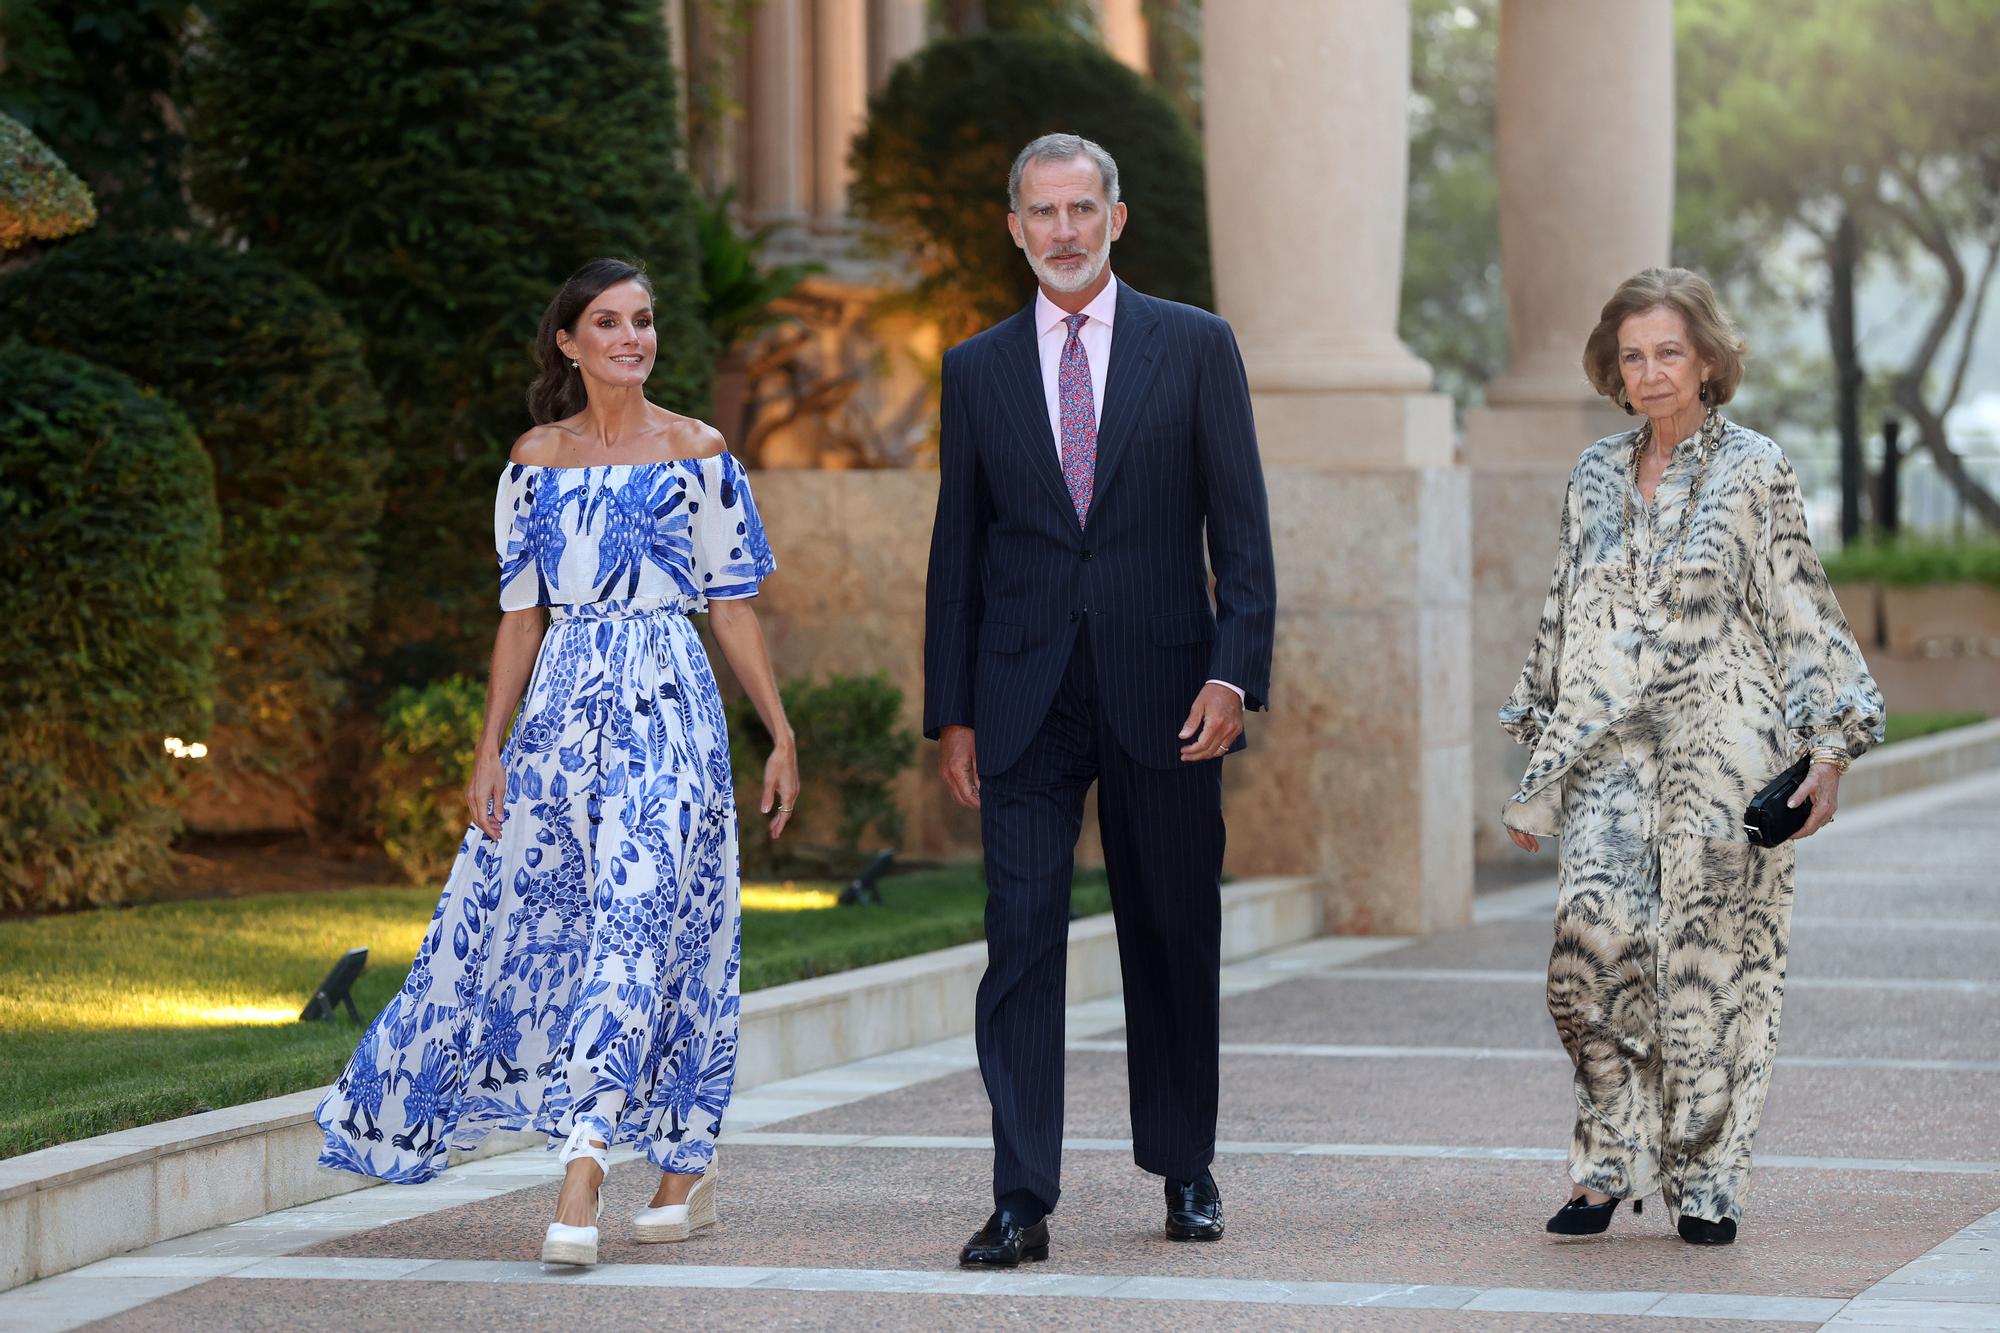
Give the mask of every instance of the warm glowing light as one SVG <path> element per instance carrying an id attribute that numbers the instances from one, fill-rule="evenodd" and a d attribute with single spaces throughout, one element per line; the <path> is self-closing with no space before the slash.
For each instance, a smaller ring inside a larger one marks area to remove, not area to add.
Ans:
<path id="1" fill-rule="evenodd" d="M 771 911 L 801 911 L 831 908 L 838 905 L 837 891 L 827 889 L 799 888 L 791 880 L 779 885 L 744 885 L 741 890 L 741 907 L 746 910 Z"/>
<path id="2" fill-rule="evenodd" d="M 272 1024 L 296 1022 L 300 1014 L 297 1006 L 283 1008 L 260 1006 L 221 1006 L 206 1008 L 183 1007 L 180 1012 L 188 1019 L 206 1023 L 225 1024 Z"/>
<path id="3" fill-rule="evenodd" d="M 201 759 L 206 757 L 210 751 L 204 742 L 184 742 L 182 738 L 171 736 L 163 739 L 163 748 L 175 758 L 190 759 Z"/>

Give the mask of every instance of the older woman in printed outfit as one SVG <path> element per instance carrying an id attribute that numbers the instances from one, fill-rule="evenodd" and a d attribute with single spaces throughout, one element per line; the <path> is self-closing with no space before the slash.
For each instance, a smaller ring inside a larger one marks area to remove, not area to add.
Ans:
<path id="1" fill-rule="evenodd" d="M 1546 1227 L 1566 1236 L 1603 1232 L 1621 1199 L 1638 1200 L 1657 1187 L 1690 1244 L 1733 1241 L 1777 1039 L 1793 887 L 1794 847 L 1759 848 L 1746 840 L 1742 812 L 1762 786 L 1808 753 L 1814 762 L 1792 803 L 1812 803 L 1796 842 L 1831 822 L 1847 762 L 1881 738 L 1883 704 L 1809 541 L 1796 476 L 1777 445 L 1720 415 L 1742 378 L 1744 344 L 1704 279 L 1683 269 L 1647 269 L 1618 287 L 1588 340 L 1583 363 L 1594 386 L 1644 423 L 1586 448 L 1569 477 L 1551 589 L 1522 675 L 1499 720 L 1533 755 L 1504 819 L 1516 844 L 1534 852 L 1540 836 L 1560 834 L 1559 893 L 1547 1004 L 1575 1068 L 1577 1110 L 1569 1162 L 1572 1196 Z"/>

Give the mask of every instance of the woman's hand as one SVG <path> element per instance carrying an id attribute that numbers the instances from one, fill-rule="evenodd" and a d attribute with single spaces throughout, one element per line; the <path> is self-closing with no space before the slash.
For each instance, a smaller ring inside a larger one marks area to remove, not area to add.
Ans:
<path id="1" fill-rule="evenodd" d="M 1532 853 L 1539 851 L 1539 842 L 1536 835 L 1509 828 L 1508 835 L 1515 845 L 1524 851 Z"/>
<path id="2" fill-rule="evenodd" d="M 490 838 L 499 840 L 502 830 L 506 782 L 503 768 L 497 751 L 482 750 L 477 756 L 465 794 L 473 823 Z"/>
<path id="3" fill-rule="evenodd" d="M 771 816 L 769 827 L 770 837 L 777 840 L 789 822 L 800 791 L 800 782 L 795 742 L 788 741 L 775 747 L 766 763 L 760 812 Z"/>
<path id="4" fill-rule="evenodd" d="M 1787 802 L 1788 807 L 1795 808 L 1809 799 L 1813 806 L 1808 820 L 1790 840 L 1800 840 L 1811 836 L 1833 820 L 1836 808 L 1841 771 L 1833 764 L 1815 763 L 1809 767 L 1807 776 Z"/>

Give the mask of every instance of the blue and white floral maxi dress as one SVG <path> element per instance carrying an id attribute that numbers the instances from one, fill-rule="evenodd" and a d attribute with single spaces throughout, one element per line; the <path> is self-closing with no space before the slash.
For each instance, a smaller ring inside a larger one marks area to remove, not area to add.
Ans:
<path id="1" fill-rule="evenodd" d="M 499 483 L 495 519 L 503 610 L 547 606 L 551 619 L 523 705 L 501 755 L 507 782 L 502 836 L 497 841 L 470 827 L 403 990 L 370 1024 L 348 1067 L 316 1112 L 327 1139 L 322 1164 L 402 1183 L 425 1181 L 443 1170 L 450 1147 L 470 1147 L 494 1129 L 538 1129 L 560 1138 L 584 1120 L 669 1172 L 698 1173 L 710 1162 L 735 1072 L 739 1014 L 740 931 L 737 826 L 723 708 L 705 650 L 689 618 L 712 600 L 750 598 L 776 566 L 739 462 L 725 454 L 701 459 L 569 469 L 509 464 Z"/>

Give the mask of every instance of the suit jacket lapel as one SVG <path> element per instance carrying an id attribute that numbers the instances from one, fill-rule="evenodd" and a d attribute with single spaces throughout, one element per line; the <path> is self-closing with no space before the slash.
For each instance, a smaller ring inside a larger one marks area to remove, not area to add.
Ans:
<path id="1" fill-rule="evenodd" d="M 1093 509 L 1104 493 L 1130 439 L 1139 410 L 1157 370 L 1157 336 L 1160 319 L 1150 300 L 1120 281 L 1103 408 L 1100 417 L 1095 478 L 1093 485 Z"/>
<path id="2" fill-rule="evenodd" d="M 1000 358 L 1003 381 L 1000 396 L 1008 408 L 1016 436 L 1029 456 L 1025 464 L 1041 478 L 1050 495 L 1073 519 L 1075 510 L 1062 471 L 1057 445 L 1050 428 L 1034 318 L 1033 302 L 1012 320 L 1014 327 L 1008 331 Z"/>

